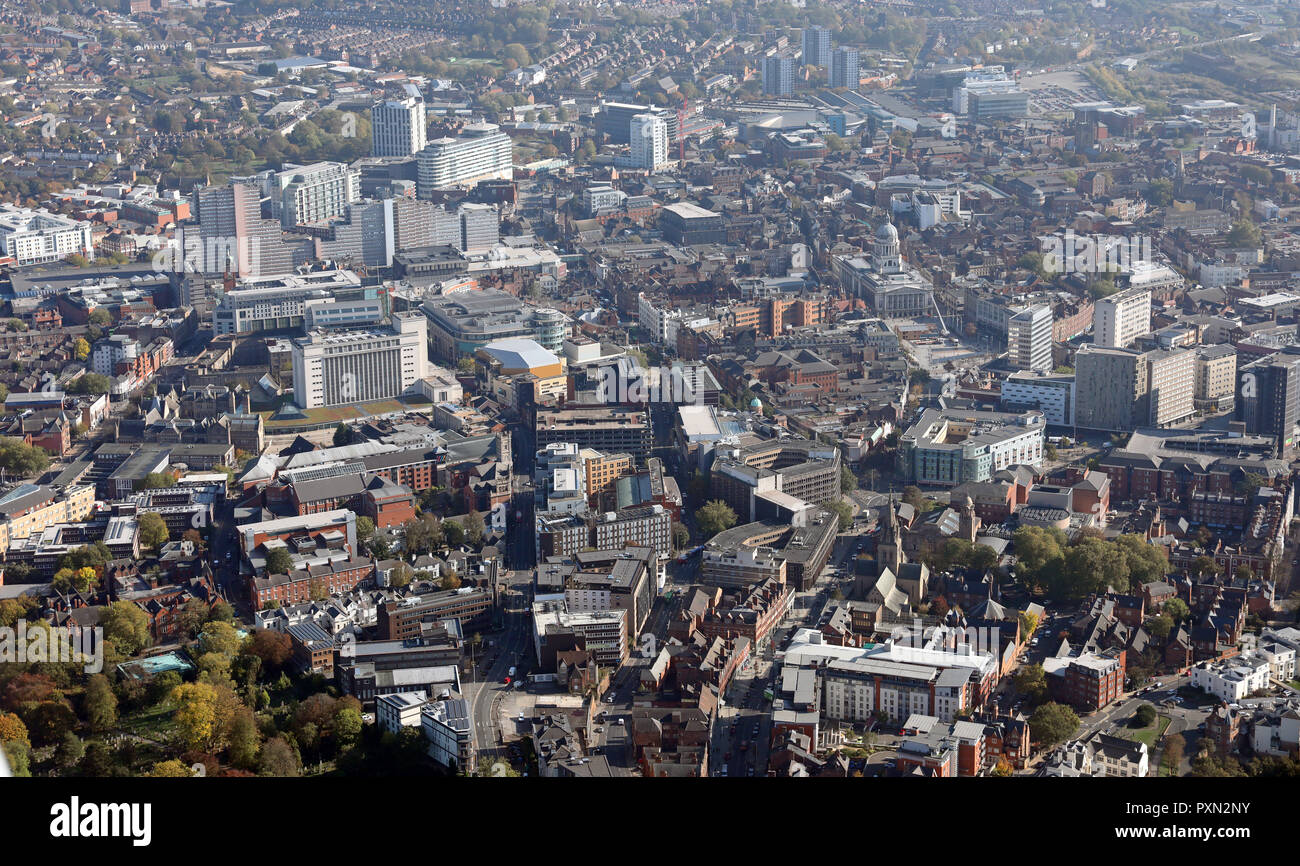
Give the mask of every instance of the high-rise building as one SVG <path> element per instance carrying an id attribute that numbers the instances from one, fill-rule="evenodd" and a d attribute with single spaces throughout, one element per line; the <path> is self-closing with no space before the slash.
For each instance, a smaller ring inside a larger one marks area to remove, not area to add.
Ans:
<path id="1" fill-rule="evenodd" d="M 765 58 L 762 69 L 762 86 L 764 93 L 777 96 L 788 96 L 793 94 L 794 68 L 794 60 L 790 55 L 781 53 Z"/>
<path id="2" fill-rule="evenodd" d="M 184 268 L 207 274 L 229 273 L 240 276 L 291 272 L 294 263 L 291 251 L 281 240 L 281 226 L 277 221 L 261 219 L 259 188 L 245 179 L 218 186 L 207 186 L 196 191 L 194 212 L 200 223 L 196 231 L 186 226 L 179 227 L 177 239 L 180 254 L 184 256 Z"/>
<path id="3" fill-rule="evenodd" d="M 499 223 L 499 216 L 495 207 L 487 204 L 465 203 L 460 206 L 458 214 L 460 221 L 461 233 L 459 246 L 462 251 L 473 252 L 487 250 L 498 245 L 500 240 Z"/>
<path id="4" fill-rule="evenodd" d="M 829 87 L 834 88 L 841 88 L 858 89 L 860 82 L 860 55 L 857 49 L 842 47 L 838 47 L 832 52 L 828 79 Z"/>
<path id="5" fill-rule="evenodd" d="M 401 395 L 427 375 L 428 361 L 427 338 L 427 319 L 419 313 L 394 313 L 392 328 L 337 331 L 316 331 L 293 341 L 292 347 L 295 403 L 302 409 L 370 402 L 388 399 Z"/>
<path id="6" fill-rule="evenodd" d="M 1047 371 L 1052 369 L 1052 311 L 1050 305 L 1043 304 L 1031 307 L 1012 316 L 1008 321 L 1008 340 L 1009 362 L 1016 368 L 1022 370 Z"/>
<path id="7" fill-rule="evenodd" d="M 1151 304 L 1151 292 L 1147 289 L 1129 289 L 1097 300 L 1094 307 L 1094 344 L 1103 348 L 1127 348 L 1140 336 L 1150 332 Z"/>
<path id="8" fill-rule="evenodd" d="M 1238 372 L 1235 400 L 1235 419 L 1245 422 L 1247 433 L 1274 437 L 1283 448 L 1295 444 L 1295 426 L 1300 417 L 1300 351 L 1288 346 L 1287 350 L 1240 367 Z"/>
<path id="9" fill-rule="evenodd" d="M 427 132 L 426 109 L 423 99 L 417 96 L 409 96 L 400 100 L 385 100 L 375 103 L 371 110 L 372 155 L 377 156 L 405 156 L 417 153 L 427 145 Z"/>
<path id="10" fill-rule="evenodd" d="M 348 205 L 360 201 L 360 172 L 343 163 L 323 161 L 307 165 L 286 164 L 283 170 L 266 172 L 261 175 L 264 193 L 270 197 L 273 215 L 278 216 L 283 227 L 288 228 L 304 224 L 318 222 L 345 215 Z"/>
<path id="11" fill-rule="evenodd" d="M 803 29 L 802 36 L 803 65 L 825 67 L 829 65 L 831 53 L 831 31 L 823 26 L 812 25 Z"/>
<path id="12" fill-rule="evenodd" d="M 657 170 L 668 161 L 667 152 L 668 148 L 667 127 L 663 119 L 655 115 L 646 113 L 634 116 L 630 123 L 630 162 L 632 167 L 652 171 Z"/>
<path id="13" fill-rule="evenodd" d="M 213 331 L 216 336 L 288 330 L 304 327 L 306 306 L 311 301 L 331 298 L 344 301 L 373 299 L 377 297 L 376 287 L 363 287 L 357 273 L 345 270 L 314 272 L 306 275 L 287 273 L 238 279 L 235 287 L 223 293 L 212 313 Z"/>
<path id="14" fill-rule="evenodd" d="M 511 139 L 494 124 L 482 123 L 466 126 L 459 137 L 445 137 L 432 140 L 418 154 L 418 173 L 417 190 L 419 198 L 430 199 L 436 189 L 454 186 L 468 186 L 486 179 L 511 179 L 513 175 L 513 153 Z"/>
<path id="15" fill-rule="evenodd" d="M 678 114 L 673 110 L 647 105 L 629 103 L 605 102 L 595 119 L 596 131 L 607 136 L 612 143 L 621 144 L 631 144 L 632 119 L 638 114 L 653 114 L 661 118 L 665 124 L 669 144 L 675 143 L 679 137 Z"/>
<path id="16" fill-rule="evenodd" d="M 1170 426 L 1193 416 L 1195 412 L 1195 352 L 1183 349 L 1159 349 L 1141 353 L 1131 350 L 1086 346 L 1076 354 L 1076 392 L 1077 426 L 1085 429 L 1115 431 L 1128 431 L 1141 426 Z"/>

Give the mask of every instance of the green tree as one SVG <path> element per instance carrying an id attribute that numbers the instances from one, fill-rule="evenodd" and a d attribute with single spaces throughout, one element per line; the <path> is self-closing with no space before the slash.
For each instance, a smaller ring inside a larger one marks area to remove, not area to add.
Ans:
<path id="1" fill-rule="evenodd" d="M 231 764 L 243 770 L 255 770 L 257 765 L 257 756 L 261 741 L 261 736 L 252 711 L 242 707 L 235 715 L 231 722 L 229 739 L 228 756 Z"/>
<path id="2" fill-rule="evenodd" d="M 674 550 L 680 551 L 685 549 L 690 544 L 690 534 L 689 530 L 684 524 L 674 521 L 671 526 L 672 543 Z"/>
<path id="3" fill-rule="evenodd" d="M 1131 726 L 1137 728 L 1144 728 L 1152 725 L 1156 721 L 1157 715 L 1155 708 L 1150 703 L 1142 703 L 1137 708 L 1134 714 Z"/>
<path id="4" fill-rule="evenodd" d="M 458 522 L 449 520 L 441 523 L 446 545 L 455 548 L 460 546 L 465 540 L 465 532 L 462 526 Z"/>
<path id="5" fill-rule="evenodd" d="M 822 506 L 836 515 L 838 522 L 838 529 L 842 532 L 847 530 L 852 526 L 853 518 L 853 508 L 848 502 L 841 498 L 823 503 Z"/>
<path id="6" fill-rule="evenodd" d="M 288 574 L 293 568 L 293 562 L 292 557 L 287 549 L 278 547 L 269 551 L 266 557 L 266 570 L 268 574 Z"/>
<path id="7" fill-rule="evenodd" d="M 734 510 L 723 500 L 711 500 L 696 510 L 695 515 L 696 522 L 703 537 L 707 539 L 736 525 L 737 516 Z"/>
<path id="8" fill-rule="evenodd" d="M 83 698 L 83 709 L 85 718 L 91 730 L 98 733 L 110 730 L 118 721 L 118 700 L 107 677 L 101 673 L 92 675 L 88 678 Z"/>
<path id="9" fill-rule="evenodd" d="M 1115 543 L 1124 554 L 1129 577 L 1129 588 L 1136 589 L 1144 584 L 1163 580 L 1168 573 L 1168 556 L 1165 547 L 1149 544 L 1143 536 L 1132 534 L 1123 534 L 1116 539 Z"/>
<path id="10" fill-rule="evenodd" d="M 207 683 L 198 682 L 179 685 L 174 689 L 171 698 L 176 707 L 174 718 L 181 741 L 190 749 L 207 750 L 218 735 L 217 702 L 216 687 Z"/>
<path id="11" fill-rule="evenodd" d="M 353 707 L 342 706 L 337 709 L 334 717 L 333 732 L 336 742 L 340 748 L 349 748 L 357 742 L 361 735 L 363 724 L 361 713 Z"/>
<path id="12" fill-rule="evenodd" d="M 341 420 L 335 429 L 333 436 L 333 445 L 337 447 L 352 444 L 353 435 L 352 430 Z"/>
<path id="13" fill-rule="evenodd" d="M 375 530 L 375 525 L 372 519 L 364 515 L 359 515 L 356 519 L 356 531 L 358 540 L 362 543 L 366 543 L 373 537 Z"/>
<path id="14" fill-rule="evenodd" d="M 1067 740 L 1078 730 L 1079 720 L 1075 712 L 1069 707 L 1053 702 L 1048 702 L 1038 707 L 1031 716 L 1029 720 L 1031 732 L 1035 740 L 1044 748 L 1049 748 Z"/>
<path id="15" fill-rule="evenodd" d="M 1174 624 L 1173 618 L 1167 613 L 1161 613 L 1160 615 L 1147 620 L 1144 626 L 1148 633 L 1160 641 L 1166 640 L 1172 631 Z"/>
<path id="16" fill-rule="evenodd" d="M 857 489 L 858 485 L 858 479 L 846 463 L 841 465 L 840 482 L 841 492 L 847 494 Z"/>
<path id="17" fill-rule="evenodd" d="M 1199 577 L 1203 577 L 1221 574 L 1223 569 L 1212 557 L 1202 555 L 1195 558 L 1191 564 L 1190 569 L 1192 573 Z"/>
<path id="18" fill-rule="evenodd" d="M 170 759 L 157 763 L 145 776 L 151 778 L 190 778 L 194 776 L 194 771 L 182 761 L 175 759 Z"/>
<path id="19" fill-rule="evenodd" d="M 1228 244 L 1234 247 L 1240 247 L 1255 248 L 1261 246 L 1261 234 L 1259 228 L 1250 219 L 1242 218 L 1235 221 L 1227 237 Z"/>
<path id="20" fill-rule="evenodd" d="M 1021 667 L 1015 674 L 1014 683 L 1018 692 L 1027 696 L 1034 702 L 1042 701 L 1047 695 L 1048 690 L 1045 672 L 1040 664 L 1029 664 Z"/>
<path id="21" fill-rule="evenodd" d="M 169 540 L 169 530 L 163 518 L 155 512 L 145 512 L 137 518 L 140 540 L 147 547 L 157 550 Z"/>
<path id="22" fill-rule="evenodd" d="M 63 771 L 71 770 L 78 765 L 84 756 L 85 748 L 80 738 L 74 732 L 68 731 L 55 750 L 55 763 Z"/>
<path id="23" fill-rule="evenodd" d="M 21 439 L 6 436 L 0 439 L 0 466 L 8 475 L 23 478 L 33 476 L 45 471 L 50 465 L 50 455 L 41 448 L 25 444 Z"/>
<path id="24" fill-rule="evenodd" d="M 150 632 L 148 616 L 134 602 L 124 601 L 110 603 L 101 616 L 100 624 L 103 629 L 106 640 L 110 641 L 122 655 L 133 656 L 151 644 L 152 640 Z"/>
<path id="25" fill-rule="evenodd" d="M 1190 611 L 1185 601 L 1180 598 L 1173 598 L 1166 602 L 1163 607 L 1164 613 L 1168 614 L 1176 623 L 1184 621 L 1190 615 Z"/>

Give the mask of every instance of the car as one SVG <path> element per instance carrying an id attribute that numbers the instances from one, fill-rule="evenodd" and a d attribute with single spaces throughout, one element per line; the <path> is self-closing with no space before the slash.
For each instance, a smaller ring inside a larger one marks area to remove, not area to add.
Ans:
<path id="1" fill-rule="evenodd" d="M 606 696 L 605 701 L 608 705 L 614 703 L 615 698 L 613 694 Z"/>

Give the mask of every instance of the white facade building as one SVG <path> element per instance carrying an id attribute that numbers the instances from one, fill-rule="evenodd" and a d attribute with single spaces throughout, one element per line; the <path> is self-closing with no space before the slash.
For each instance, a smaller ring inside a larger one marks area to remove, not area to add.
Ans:
<path id="1" fill-rule="evenodd" d="M 304 409 L 369 402 L 393 398 L 407 392 L 426 376 L 428 364 L 427 335 L 427 319 L 418 313 L 394 313 L 392 328 L 336 332 L 316 331 L 292 342 L 293 369 L 296 405 Z"/>
<path id="2" fill-rule="evenodd" d="M 638 114 L 632 118 L 630 125 L 630 166 L 650 171 L 657 170 L 668 162 L 668 144 L 667 125 L 663 119 L 653 114 Z"/>
<path id="3" fill-rule="evenodd" d="M 1052 310 L 1048 304 L 1034 306 L 1012 316 L 1008 322 L 1008 339 L 1009 361 L 1017 369 L 1044 372 L 1052 369 Z"/>
<path id="4" fill-rule="evenodd" d="M 372 154 L 376 156 L 407 156 L 420 152 L 427 144 L 427 131 L 426 108 L 423 98 L 411 96 L 400 100 L 386 100 L 375 103 L 371 110 Z"/>
<path id="5" fill-rule="evenodd" d="M 1257 691 L 1268 688 L 1271 670 L 1270 659 L 1261 654 L 1250 652 L 1216 662 L 1205 662 L 1190 669 L 1191 685 L 1217 697 L 1228 703 L 1235 703 Z"/>
<path id="6" fill-rule="evenodd" d="M 1096 301 L 1094 308 L 1094 342 L 1096 346 L 1106 348 L 1128 348 L 1138 337 L 1150 332 L 1151 306 L 1152 295 L 1149 289 L 1139 288 L 1124 291 Z"/>
<path id="7" fill-rule="evenodd" d="M 286 165 L 283 171 L 266 173 L 265 192 L 271 197 L 274 214 L 279 217 L 282 226 L 287 228 L 302 224 L 322 221 L 346 215 L 348 205 L 360 201 L 360 172 L 343 163 L 333 162 L 320 162 L 309 165 Z"/>
<path id="8" fill-rule="evenodd" d="M 43 211 L 5 205 L 0 208 L 0 241 L 3 245 L 3 254 L 14 259 L 19 266 L 60 260 L 74 254 L 92 258 L 94 253 L 90 223 L 86 221 L 77 221 Z"/>
<path id="9" fill-rule="evenodd" d="M 432 140 L 418 154 L 418 170 L 417 189 L 420 199 L 431 199 L 433 190 L 446 187 L 472 185 L 482 180 L 495 179 L 511 179 L 513 175 L 513 151 L 511 139 L 494 124 L 482 123 L 465 126 L 460 137 L 445 137 Z"/>

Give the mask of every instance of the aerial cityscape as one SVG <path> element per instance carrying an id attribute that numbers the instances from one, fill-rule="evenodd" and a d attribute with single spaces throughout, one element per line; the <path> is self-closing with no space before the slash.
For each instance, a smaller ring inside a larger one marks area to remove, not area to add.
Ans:
<path id="1" fill-rule="evenodd" d="M 49 779 L 259 777 L 577 778 L 1273 778 L 1300 776 L 1300 522 L 1300 226 L 1300 4 L 1201 0 L 538 0 L 0 0 L 0 715 L 0 775 Z M 89 836 L 75 801 L 55 808 L 51 835 Z"/>

